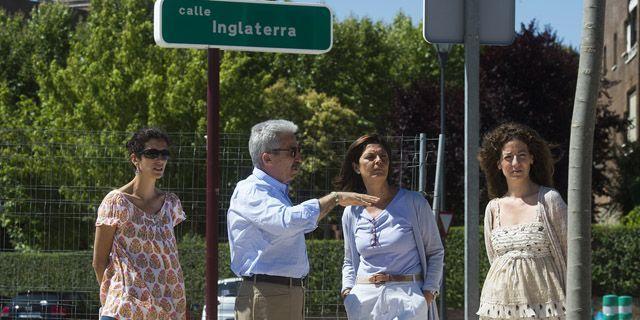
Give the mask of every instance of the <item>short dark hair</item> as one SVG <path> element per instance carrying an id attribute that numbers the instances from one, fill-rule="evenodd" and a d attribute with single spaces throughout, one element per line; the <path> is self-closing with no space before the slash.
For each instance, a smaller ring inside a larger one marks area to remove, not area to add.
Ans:
<path id="1" fill-rule="evenodd" d="M 133 134 L 133 135 L 126 144 L 127 149 L 129 155 L 134 154 L 138 157 L 143 150 L 144 152 L 145 145 L 148 141 L 152 139 L 156 139 L 163 140 L 169 145 L 171 144 L 169 137 L 165 132 L 160 129 L 156 128 L 143 128 Z"/>
<path id="2" fill-rule="evenodd" d="M 507 192 L 508 188 L 505 177 L 497 167 L 502 155 L 502 149 L 505 144 L 514 140 L 518 140 L 526 144 L 534 160 L 530 170 L 529 177 L 535 183 L 542 186 L 553 187 L 554 160 L 551 154 L 549 144 L 533 129 L 523 124 L 512 122 L 508 122 L 498 126 L 486 134 L 483 138 L 482 144 L 478 156 L 480 166 L 485 175 L 488 189 L 489 198 L 501 197 Z"/>
<path id="3" fill-rule="evenodd" d="M 388 185 L 393 185 L 392 170 L 391 150 L 388 143 L 383 138 L 376 134 L 369 135 L 364 135 L 355 140 L 348 148 L 341 167 L 340 173 L 336 178 L 334 182 L 335 187 L 342 191 L 358 192 L 362 193 L 367 192 L 361 176 L 354 171 L 353 164 L 357 164 L 367 145 L 374 144 L 379 144 L 387 153 L 389 157 L 389 167 L 387 181 Z"/>

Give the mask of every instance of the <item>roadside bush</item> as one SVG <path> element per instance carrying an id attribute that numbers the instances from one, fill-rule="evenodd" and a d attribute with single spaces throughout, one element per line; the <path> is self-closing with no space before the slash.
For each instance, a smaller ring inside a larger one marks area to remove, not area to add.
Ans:
<path id="1" fill-rule="evenodd" d="M 636 297 L 640 296 L 640 258 L 640 227 L 614 226 L 598 226 L 593 226 L 592 233 L 592 291 L 594 296 L 601 296 L 612 293 L 628 295 Z"/>
<path id="2" fill-rule="evenodd" d="M 464 267 L 465 263 L 464 250 L 464 227 L 450 227 L 448 235 L 445 244 L 445 287 L 446 303 L 448 308 L 462 308 L 464 304 Z M 480 265 L 479 288 L 482 288 L 486 274 L 489 268 L 489 262 L 487 256 L 484 242 L 482 225 L 480 226 L 479 243 L 478 247 L 480 255 L 479 259 Z"/>
<path id="3" fill-rule="evenodd" d="M 623 223 L 625 226 L 634 227 L 640 227 L 640 205 L 638 205 L 626 215 L 623 219 Z"/>
<path id="4" fill-rule="evenodd" d="M 0 272 L 3 276 L 0 286 L 0 296 L 12 296 L 19 292 L 29 290 L 45 290 L 89 293 L 92 305 L 98 306 L 98 289 L 91 263 L 92 255 L 88 250 L 78 252 L 30 253 L 5 252 L 0 253 Z M 593 225 L 592 242 L 593 254 L 592 277 L 593 295 L 600 296 L 612 292 L 640 297 L 640 260 L 636 257 L 640 256 L 640 227 L 618 226 L 603 226 Z M 344 313 L 339 295 L 343 254 L 342 240 L 308 240 L 307 245 L 311 269 L 307 287 L 306 306 L 306 314 L 330 316 Z M 181 264 L 184 272 L 188 303 L 198 306 L 192 310 L 198 315 L 205 300 L 205 258 L 206 254 L 204 238 L 197 236 L 185 236 L 179 245 Z M 462 308 L 464 301 L 464 229 L 460 227 L 452 227 L 446 242 L 446 292 L 447 306 L 451 308 Z M 235 277 L 229 266 L 229 252 L 227 243 L 219 243 L 218 268 L 220 278 Z M 481 287 L 489 266 L 485 251 L 481 227 L 479 242 L 480 264 L 479 286 Z"/>

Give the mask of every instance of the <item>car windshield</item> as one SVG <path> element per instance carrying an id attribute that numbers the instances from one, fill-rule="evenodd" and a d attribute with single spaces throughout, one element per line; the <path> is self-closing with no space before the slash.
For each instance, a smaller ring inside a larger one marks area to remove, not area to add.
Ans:
<path id="1" fill-rule="evenodd" d="M 220 283 L 218 285 L 218 296 L 222 296 L 226 297 L 237 296 L 238 290 L 240 283 L 240 281 L 230 281 L 232 282 Z"/>
<path id="2" fill-rule="evenodd" d="M 44 303 L 45 300 L 47 303 L 66 304 L 74 304 L 75 302 L 82 301 L 83 299 L 81 294 L 61 292 L 33 292 L 31 293 L 21 293 L 12 299 L 14 304 L 39 304 Z"/>
<path id="3" fill-rule="evenodd" d="M 52 293 L 35 293 L 31 294 L 20 294 L 16 296 L 13 300 L 15 304 L 26 303 L 40 303 L 40 301 L 59 301 L 60 297 L 58 294 Z"/>

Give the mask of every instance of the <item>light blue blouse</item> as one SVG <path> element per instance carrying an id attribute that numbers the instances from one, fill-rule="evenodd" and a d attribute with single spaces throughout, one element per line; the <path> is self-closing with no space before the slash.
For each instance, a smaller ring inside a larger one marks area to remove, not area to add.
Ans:
<path id="1" fill-rule="evenodd" d="M 413 227 L 412 232 L 413 242 L 417 248 L 423 280 L 422 290 L 438 291 L 442 278 L 444 254 L 444 250 L 433 213 L 426 199 L 420 193 L 402 189 L 393 200 L 394 204 L 387 208 L 388 214 L 393 216 L 400 215 L 406 218 Z M 353 288 L 356 282 L 356 277 L 361 274 L 360 268 L 369 268 L 360 263 L 361 259 L 356 242 L 356 230 L 358 218 L 358 207 L 349 206 L 345 208 L 342 218 L 342 222 L 344 233 L 344 247 L 345 253 L 342 272 L 342 291 L 347 288 Z M 411 268 L 413 266 L 405 266 Z"/>
<path id="2" fill-rule="evenodd" d="M 408 209 L 398 200 L 403 197 L 404 189 L 400 189 L 393 199 L 381 213 L 374 220 L 362 206 L 351 207 L 357 217 L 355 232 L 355 241 L 357 250 L 360 256 L 360 266 L 356 276 L 366 276 L 378 273 L 384 273 L 396 275 L 405 275 L 421 273 L 420 259 L 413 235 L 413 228 L 411 224 L 409 214 L 416 214 Z"/>
<path id="3" fill-rule="evenodd" d="M 306 249 L 304 234 L 313 231 L 317 226 L 317 221 L 320 211 L 318 199 L 312 199 L 295 206 L 291 202 L 288 196 L 288 186 L 271 177 L 262 170 L 254 168 L 252 175 L 238 183 L 230 200 L 230 204 L 227 216 L 227 224 L 232 271 L 238 276 L 250 276 L 256 274 L 262 274 L 300 278 L 306 276 L 309 271 L 309 264 Z"/>

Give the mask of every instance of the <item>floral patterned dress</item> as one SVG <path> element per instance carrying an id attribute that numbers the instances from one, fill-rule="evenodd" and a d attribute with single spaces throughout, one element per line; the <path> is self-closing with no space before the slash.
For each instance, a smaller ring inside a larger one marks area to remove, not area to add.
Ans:
<path id="1" fill-rule="evenodd" d="M 176 225 L 186 219 L 179 198 L 174 193 L 167 193 L 162 208 L 154 215 L 145 212 L 136 206 L 119 190 L 112 190 L 103 200 L 98 210 L 97 226 L 105 225 L 117 227 L 110 255 L 110 261 L 104 273 L 100 288 L 101 316 L 109 316 L 118 319 L 186 319 L 186 302 L 183 275 L 178 256 L 177 245 L 173 230 Z"/>
<path id="2" fill-rule="evenodd" d="M 537 221 L 529 223 L 507 226 L 500 226 L 500 210 L 498 205 L 496 220 L 498 226 L 491 231 L 490 240 L 497 256 L 493 261 L 487 274 L 481 294 L 480 307 L 477 313 L 481 319 L 565 319 L 564 291 L 561 284 L 560 272 L 554 262 L 551 251 L 552 246 L 542 221 L 540 204 L 537 211 Z"/>

